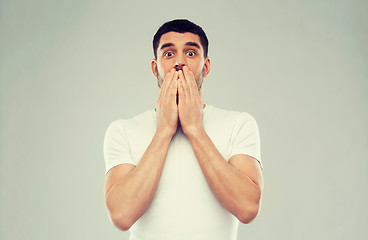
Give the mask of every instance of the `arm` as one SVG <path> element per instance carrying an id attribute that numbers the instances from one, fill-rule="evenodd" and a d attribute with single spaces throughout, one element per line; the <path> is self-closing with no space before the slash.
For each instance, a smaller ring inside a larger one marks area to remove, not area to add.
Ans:
<path id="1" fill-rule="evenodd" d="M 143 155 L 141 160 L 137 166 L 130 164 L 121 164 L 111 169 L 106 176 L 105 185 L 105 201 L 112 222 L 121 230 L 127 230 L 144 214 L 152 200 L 157 188 L 159 182 L 163 167 L 171 140 L 176 131 L 178 118 L 176 102 L 177 82 L 177 73 L 172 72 L 168 73 L 162 86 L 156 108 L 157 118 L 157 130 L 149 146 Z"/>
<path id="2" fill-rule="evenodd" d="M 223 158 L 207 135 L 203 127 L 202 121 L 203 117 L 203 111 L 202 92 L 198 91 L 193 74 L 184 66 L 183 72 L 179 71 L 179 80 L 178 84 L 179 98 L 179 117 L 183 131 L 189 140 L 206 179 L 211 189 L 219 201 L 223 206 L 243 223 L 250 223 L 258 214 L 263 186 L 263 179 L 259 163 L 253 158 L 249 156 L 241 154 L 233 156 L 228 162 Z"/>
<path id="3" fill-rule="evenodd" d="M 250 223 L 257 215 L 259 211 L 261 195 L 263 187 L 263 180 L 259 162 L 250 156 L 241 154 L 233 156 L 228 162 L 223 158 L 203 129 L 194 133 L 187 132 L 187 136 L 189 140 L 206 179 L 211 189 L 219 201 L 223 206 L 243 223 Z"/>

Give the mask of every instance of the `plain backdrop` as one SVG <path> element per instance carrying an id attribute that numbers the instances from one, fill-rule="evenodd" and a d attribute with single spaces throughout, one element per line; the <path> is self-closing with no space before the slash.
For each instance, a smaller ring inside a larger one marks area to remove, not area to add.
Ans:
<path id="1" fill-rule="evenodd" d="M 351 0 L 291 1 L 163 1 L 33 0 L 0 0 L 0 230 L 0 240 L 128 239 L 128 233 L 117 230 L 109 221 L 103 198 L 104 164 L 102 148 L 105 131 L 110 122 L 122 118 L 130 118 L 154 106 L 158 95 L 157 81 L 150 71 L 152 37 L 160 25 L 175 18 L 187 18 L 204 27 L 210 42 L 209 55 L 212 61 L 211 74 L 204 81 L 204 98 L 206 103 L 225 109 L 248 112 L 256 118 L 260 129 L 265 185 L 261 212 L 253 223 L 239 226 L 239 239 L 335 239 L 367 239 L 368 165 L 368 1 Z"/>

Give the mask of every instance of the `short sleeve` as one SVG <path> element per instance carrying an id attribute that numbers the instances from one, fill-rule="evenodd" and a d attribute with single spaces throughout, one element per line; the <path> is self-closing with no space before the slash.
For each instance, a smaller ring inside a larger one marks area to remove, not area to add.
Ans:
<path id="1" fill-rule="evenodd" d="M 105 175 L 112 168 L 120 164 L 129 163 L 134 165 L 130 151 L 129 144 L 125 135 L 124 129 L 123 128 L 121 122 L 115 121 L 110 124 L 106 131 L 104 142 L 104 149 L 105 171 Z"/>
<path id="2" fill-rule="evenodd" d="M 233 129 L 232 135 L 231 140 L 232 138 L 232 148 L 230 156 L 231 157 L 238 154 L 243 154 L 248 155 L 254 158 L 259 162 L 262 169 L 264 168 L 261 161 L 260 150 L 260 139 L 259 132 L 257 124 L 255 120 L 250 114 L 242 113 L 238 118 Z"/>

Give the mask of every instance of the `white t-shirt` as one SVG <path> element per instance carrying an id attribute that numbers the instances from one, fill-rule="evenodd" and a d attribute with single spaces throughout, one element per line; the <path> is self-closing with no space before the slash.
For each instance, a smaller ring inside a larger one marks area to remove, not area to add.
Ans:
<path id="1" fill-rule="evenodd" d="M 177 240 L 181 239 L 200 240 L 236 240 L 239 221 L 221 205 L 212 192 L 204 176 L 188 139 L 179 128 L 171 141 L 158 187 L 150 206 L 145 213 L 129 230 L 131 234 L 130 240 Z M 256 122 L 250 114 L 224 110 L 208 105 L 204 109 L 203 123 L 205 131 L 223 157 L 227 162 L 233 155 L 244 154 L 254 157 L 261 165 L 259 132 Z M 108 128 L 105 136 L 104 153 L 106 169 L 105 173 L 115 166 L 125 163 L 138 164 L 156 132 L 156 112 L 151 109 L 131 119 L 114 121 Z"/>

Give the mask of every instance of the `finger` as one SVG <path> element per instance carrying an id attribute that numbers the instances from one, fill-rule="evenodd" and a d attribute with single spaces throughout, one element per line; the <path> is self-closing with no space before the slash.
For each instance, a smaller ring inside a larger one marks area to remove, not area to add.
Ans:
<path id="1" fill-rule="evenodd" d="M 179 101 L 179 105 L 181 105 L 185 99 L 185 93 L 183 88 L 183 84 L 182 81 L 183 81 L 180 77 L 178 80 L 178 89 Z"/>
<path id="2" fill-rule="evenodd" d="M 190 91 L 184 76 L 182 70 L 179 70 L 179 77 L 181 85 L 182 91 L 180 95 L 181 95 L 183 100 L 186 100 L 187 97 L 190 97 Z"/>
<path id="3" fill-rule="evenodd" d="M 194 74 L 190 71 L 189 70 L 187 66 L 184 66 L 183 69 L 183 73 L 190 91 L 191 95 L 192 96 L 195 92 L 195 90 L 197 90 L 196 82 L 194 76 Z"/>
<path id="4" fill-rule="evenodd" d="M 161 84 L 158 100 L 157 102 L 161 101 L 161 98 L 162 100 L 165 92 L 165 91 L 167 83 L 168 81 L 166 80 L 172 77 L 170 76 L 174 73 L 173 68 L 171 71 L 166 74 L 162 84 Z"/>
<path id="5" fill-rule="evenodd" d="M 175 71 L 175 72 L 171 80 L 170 85 L 168 89 L 168 100 L 172 103 L 176 102 L 177 86 L 178 74 L 179 73 Z"/>
<path id="6" fill-rule="evenodd" d="M 163 79 L 163 83 L 161 87 L 162 88 L 166 88 L 168 84 L 170 79 L 171 79 L 173 74 L 174 74 L 174 70 L 172 68 L 172 70 L 168 72 L 165 76 L 164 81 Z"/>
<path id="7" fill-rule="evenodd" d="M 188 69 L 188 67 L 186 67 L 182 69 L 184 69 L 184 72 L 185 78 L 189 80 L 189 86 L 191 90 L 191 97 L 195 102 L 200 103 L 202 102 L 202 100 L 198 87 L 197 82 L 193 73 L 193 72 Z"/>
<path id="8" fill-rule="evenodd" d="M 167 94 L 168 90 L 169 87 L 174 75 L 175 75 L 175 71 L 173 68 L 168 74 L 167 73 L 165 77 L 164 84 L 162 86 L 162 99 L 166 99 Z"/>

